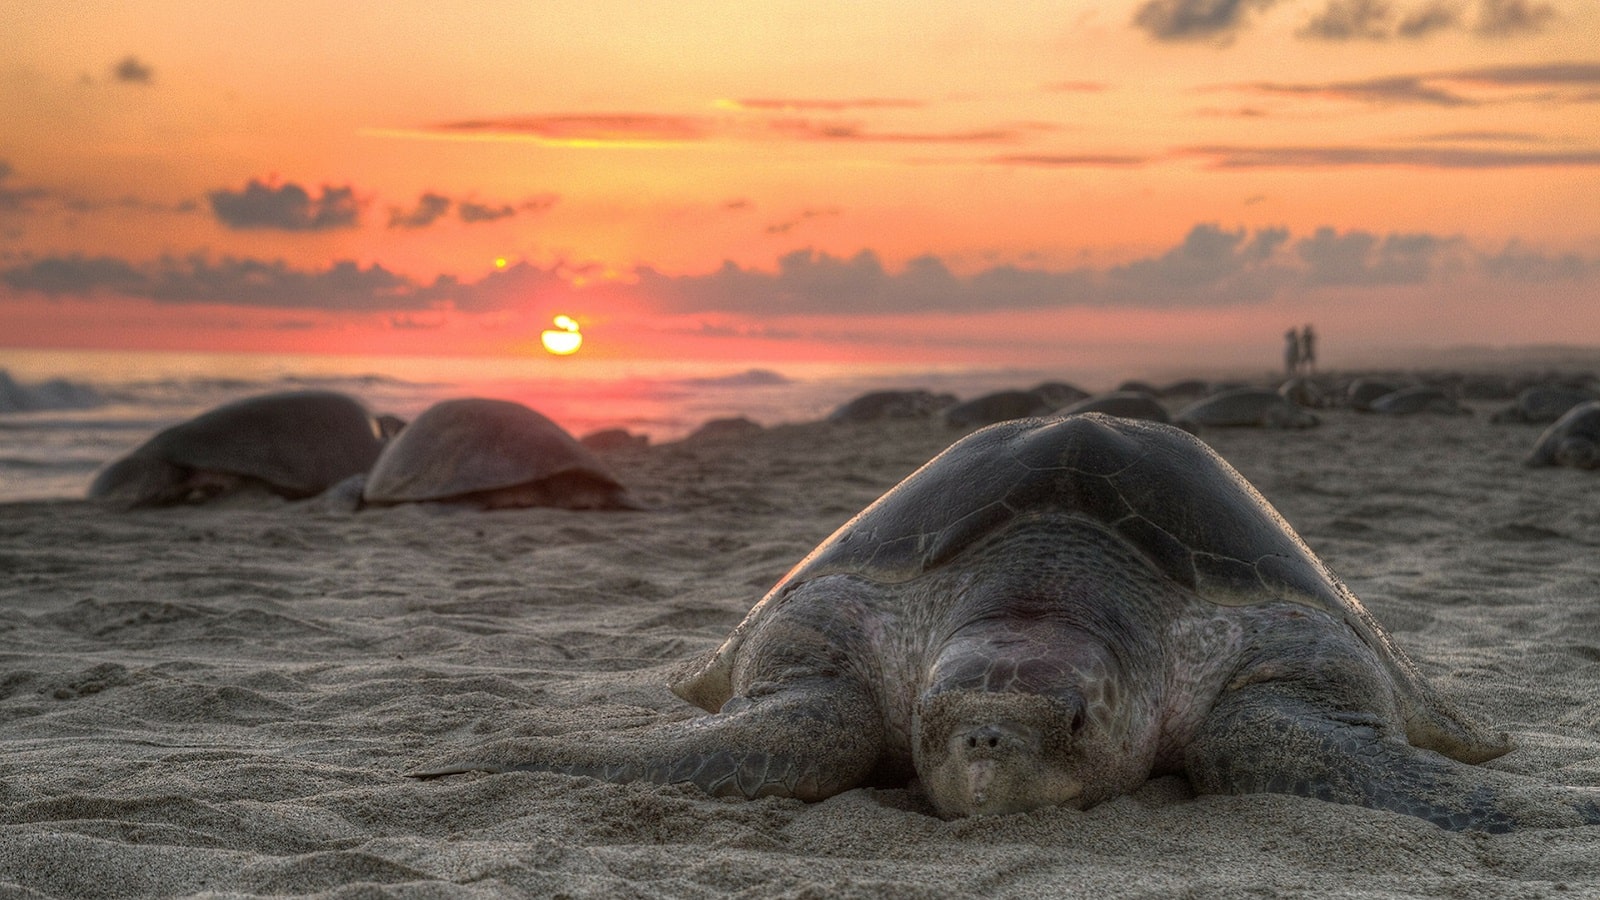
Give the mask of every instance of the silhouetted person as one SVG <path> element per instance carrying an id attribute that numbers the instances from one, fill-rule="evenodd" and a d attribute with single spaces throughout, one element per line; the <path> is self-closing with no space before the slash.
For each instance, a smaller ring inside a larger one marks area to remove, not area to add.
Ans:
<path id="1" fill-rule="evenodd" d="M 1315 355 L 1315 336 L 1311 325 L 1307 324 L 1302 331 L 1299 341 L 1299 358 L 1305 369 L 1305 374 L 1310 375 L 1314 373 Z"/>
<path id="2" fill-rule="evenodd" d="M 1285 334 L 1285 344 L 1284 357 L 1287 375 L 1291 377 L 1296 375 L 1299 367 L 1301 346 L 1299 333 L 1291 327 Z"/>

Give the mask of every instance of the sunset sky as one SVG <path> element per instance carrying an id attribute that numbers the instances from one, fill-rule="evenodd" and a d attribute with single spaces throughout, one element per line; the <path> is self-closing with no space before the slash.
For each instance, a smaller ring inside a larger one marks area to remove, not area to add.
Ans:
<path id="1" fill-rule="evenodd" d="M 13 0 L 0 37 L 0 347 L 539 356 L 539 332 L 564 313 L 583 328 L 582 358 L 776 363 L 807 361 L 1050 365 L 1090 357 L 1274 360 L 1285 327 L 1315 322 L 1327 361 L 1418 346 L 1600 343 L 1600 5 L 1589 0 L 1147 0 L 1095 2 L 670 2 L 282 2 L 259 4 Z"/>

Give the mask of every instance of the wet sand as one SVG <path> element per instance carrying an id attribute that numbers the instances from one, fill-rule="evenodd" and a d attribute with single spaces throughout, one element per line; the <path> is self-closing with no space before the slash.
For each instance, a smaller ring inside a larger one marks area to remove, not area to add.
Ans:
<path id="1" fill-rule="evenodd" d="M 0 505 L 0 896 L 324 895 L 330 896 L 891 897 L 1579 896 L 1600 892 L 1600 828 L 1454 834 L 1409 817 L 1285 796 L 1198 797 L 1172 776 L 1086 812 L 1058 809 L 994 818 L 942 822 L 913 788 L 853 790 L 824 802 L 711 800 L 690 788 L 611 784 L 550 774 L 471 775 L 418 783 L 402 773 L 451 749 L 498 738 L 628 726 L 694 714 L 665 685 L 682 660 L 713 647 L 770 585 L 832 530 L 959 435 L 929 422 L 777 427 L 752 437 L 619 451 L 607 457 L 651 512 L 465 511 L 412 506 L 350 513 L 278 501 L 112 514 L 80 501 Z M 1520 466 L 1539 428 L 1489 424 L 1483 405 L 1472 418 L 1383 418 L 1333 410 L 1311 431 L 1215 430 L 1202 435 L 1271 500 L 1448 695 L 1521 745 L 1490 768 L 1600 788 L 1600 473 Z"/>

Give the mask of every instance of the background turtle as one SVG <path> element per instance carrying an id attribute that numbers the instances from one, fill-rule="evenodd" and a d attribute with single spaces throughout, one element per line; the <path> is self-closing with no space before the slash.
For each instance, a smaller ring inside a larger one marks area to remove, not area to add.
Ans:
<path id="1" fill-rule="evenodd" d="M 842 423 L 869 422 L 884 419 L 926 418 L 943 408 L 955 403 L 957 398 L 951 394 L 938 394 L 922 389 L 886 390 L 870 392 L 859 396 L 833 410 L 826 419 L 831 422 Z"/>
<path id="2" fill-rule="evenodd" d="M 1000 390 L 959 403 L 944 410 L 941 416 L 947 426 L 965 428 L 987 425 L 1006 420 L 1043 415 L 1055 409 L 1057 405 L 1049 401 L 1040 393 L 1030 390 Z"/>
<path id="3" fill-rule="evenodd" d="M 1470 411 L 1441 389 L 1431 386 L 1419 385 L 1399 389 L 1376 398 L 1368 406 L 1369 411 L 1389 415 L 1409 415 L 1423 413 L 1451 415 L 1470 415 Z"/>
<path id="4" fill-rule="evenodd" d="M 1518 393 L 1513 403 L 1491 415 L 1490 421 L 1497 423 L 1522 423 L 1545 424 L 1554 422 L 1571 409 L 1585 402 L 1599 399 L 1593 390 L 1557 383 L 1548 383 L 1527 388 Z"/>
<path id="5" fill-rule="evenodd" d="M 373 506 L 426 501 L 464 502 L 488 508 L 537 506 L 573 508 L 637 508 L 622 485 L 593 453 L 544 415 L 516 402 L 479 398 L 461 398 L 438 402 L 423 412 L 386 446 L 366 479 L 362 501 Z"/>
<path id="6" fill-rule="evenodd" d="M 198 502 L 254 485 L 290 499 L 310 497 L 353 475 L 367 471 L 383 448 L 377 425 L 364 406 L 348 395 L 327 391 L 304 391 L 262 395 L 231 402 L 164 430 L 98 473 L 87 492 L 90 498 L 137 506 Z"/>
<path id="7" fill-rule="evenodd" d="M 1244 387 L 1229 390 L 1198 400 L 1178 412 L 1173 418 L 1177 423 L 1194 426 L 1220 427 L 1308 428 L 1320 423 L 1315 415 L 1299 406 L 1276 391 L 1263 388 Z"/>
<path id="8" fill-rule="evenodd" d="M 1525 461 L 1528 466 L 1565 466 L 1588 469 L 1600 468 L 1600 401 L 1588 401 L 1572 408 L 1543 432 Z"/>
<path id="9" fill-rule="evenodd" d="M 1401 382 L 1389 379 L 1369 377 L 1358 377 L 1348 384 L 1345 393 L 1346 406 L 1359 411 L 1370 411 L 1373 401 L 1407 386 Z"/>
<path id="10" fill-rule="evenodd" d="M 1252 487 L 1208 447 L 1176 428 L 1098 415 L 1002 422 L 959 441 L 840 528 L 779 581 L 717 649 L 687 669 L 672 690 L 713 715 L 612 732 L 595 731 L 494 743 L 414 774 L 427 777 L 477 769 L 556 771 L 622 781 L 689 782 L 715 795 L 820 799 L 864 783 L 916 775 L 941 815 L 1003 813 L 1056 804 L 1083 808 L 1134 789 L 1152 775 L 1181 772 L 1202 792 L 1284 792 L 1412 814 L 1451 828 L 1505 829 L 1520 824 L 1600 823 L 1596 795 L 1470 766 L 1510 750 L 1510 741 L 1471 722 L 1433 690 L 1358 601 Z"/>
<path id="11" fill-rule="evenodd" d="M 1166 408 L 1149 393 L 1136 390 L 1119 390 L 1093 396 L 1072 404 L 1058 411 L 1062 416 L 1093 412 L 1122 417 L 1165 423 L 1171 422 L 1171 417 Z"/>

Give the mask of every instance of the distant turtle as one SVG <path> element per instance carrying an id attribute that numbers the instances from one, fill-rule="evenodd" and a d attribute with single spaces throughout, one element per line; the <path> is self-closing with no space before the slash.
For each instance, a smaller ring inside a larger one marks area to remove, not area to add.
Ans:
<path id="1" fill-rule="evenodd" d="M 835 409 L 828 417 L 828 421 L 837 423 L 877 421 L 884 419 L 926 418 L 957 401 L 953 394 L 936 394 L 927 390 L 913 389 L 909 390 L 887 390 L 871 392 L 859 396 Z"/>
<path id="2" fill-rule="evenodd" d="M 1092 395 L 1073 384 L 1056 381 L 1045 381 L 1029 389 L 1029 393 L 1037 395 L 1047 403 L 1052 410 L 1087 398 Z"/>
<path id="3" fill-rule="evenodd" d="M 634 434 L 623 428 L 606 428 L 585 435 L 578 440 L 586 448 L 599 452 L 642 449 L 649 446 L 649 436 L 645 434 Z"/>
<path id="4" fill-rule="evenodd" d="M 593 453 L 544 415 L 516 402 L 478 398 L 444 400 L 423 411 L 386 447 L 368 475 L 362 497 L 367 505 L 389 505 L 412 502 L 441 501 L 470 504 L 487 508 L 549 506 L 576 509 L 637 507 L 622 485 Z"/>
<path id="5" fill-rule="evenodd" d="M 1170 399 L 1194 399 L 1205 396 L 1213 392 L 1213 385 L 1207 380 L 1195 378 L 1187 378 L 1159 387 L 1159 397 Z"/>
<path id="6" fill-rule="evenodd" d="M 1554 422 L 1569 410 L 1585 402 L 1600 399 L 1594 391 L 1557 383 L 1532 386 L 1518 393 L 1513 404 L 1492 414 L 1490 421 L 1498 423 L 1521 423 L 1544 424 Z"/>
<path id="7" fill-rule="evenodd" d="M 1346 405 L 1359 411 L 1370 411 L 1371 403 L 1381 397 L 1403 388 L 1405 384 L 1393 380 L 1369 377 L 1360 377 L 1351 381 L 1347 386 L 1345 394 Z"/>
<path id="8" fill-rule="evenodd" d="M 978 431 L 953 445 L 837 530 L 776 584 L 718 648 L 684 670 L 672 690 L 713 715 L 627 729 L 497 741 L 412 773 L 423 778 L 476 770 L 537 770 L 629 781 L 693 784 L 716 796 L 819 799 L 868 783 L 891 783 L 917 776 L 937 811 L 944 816 L 1016 812 L 1053 804 L 1083 808 L 1129 792 L 1153 776 L 1180 772 L 1203 793 L 1287 793 L 1411 814 L 1448 828 L 1502 830 L 1521 825 L 1600 823 L 1599 793 L 1470 766 L 1511 750 L 1509 739 L 1474 724 L 1431 686 L 1361 604 L 1242 477 L 1204 444 L 1174 427 L 1091 414 L 1007 422 Z"/>
<path id="9" fill-rule="evenodd" d="M 1044 415 L 1057 407 L 1035 391 L 1011 390 L 1002 390 L 959 403 L 944 410 L 941 416 L 946 424 L 953 427 L 967 428 L 988 425 L 1005 420 Z"/>
<path id="10" fill-rule="evenodd" d="M 1278 387 L 1277 393 L 1295 405 L 1306 408 L 1322 408 L 1330 405 L 1328 395 L 1323 385 L 1316 380 L 1305 376 L 1296 376 L 1285 381 Z"/>
<path id="11" fill-rule="evenodd" d="M 1564 466 L 1586 469 L 1600 468 L 1600 401 L 1590 400 L 1570 409 L 1542 433 L 1525 461 L 1528 466 Z"/>
<path id="12" fill-rule="evenodd" d="M 1114 391 L 1093 396 L 1059 410 L 1056 414 L 1064 416 L 1092 412 L 1097 412 L 1127 418 L 1166 423 L 1173 421 L 1165 407 L 1151 395 L 1140 391 Z"/>
<path id="13" fill-rule="evenodd" d="M 1420 385 L 1400 389 L 1374 399 L 1369 406 L 1371 412 L 1389 415 L 1409 415 L 1423 413 L 1451 415 L 1470 415 L 1470 410 L 1463 407 L 1452 397 L 1436 387 Z"/>
<path id="14" fill-rule="evenodd" d="M 1319 424 L 1318 417 L 1272 390 L 1246 387 L 1229 390 L 1199 400 L 1179 411 L 1174 417 L 1174 421 L 1202 427 L 1257 427 L 1291 429 L 1308 428 Z"/>
<path id="15" fill-rule="evenodd" d="M 701 444 L 708 443 L 729 443 L 745 441 L 762 433 L 766 430 L 758 423 L 744 416 L 734 416 L 709 419 L 684 438 L 685 442 Z"/>
<path id="16" fill-rule="evenodd" d="M 134 507 L 196 502 L 253 487 L 295 500 L 312 496 L 349 477 L 366 471 L 378 457 L 382 444 L 375 420 L 360 402 L 344 394 L 327 391 L 301 391 L 254 396 L 229 403 L 161 431 L 99 473 L 88 490 L 88 497 Z"/>

